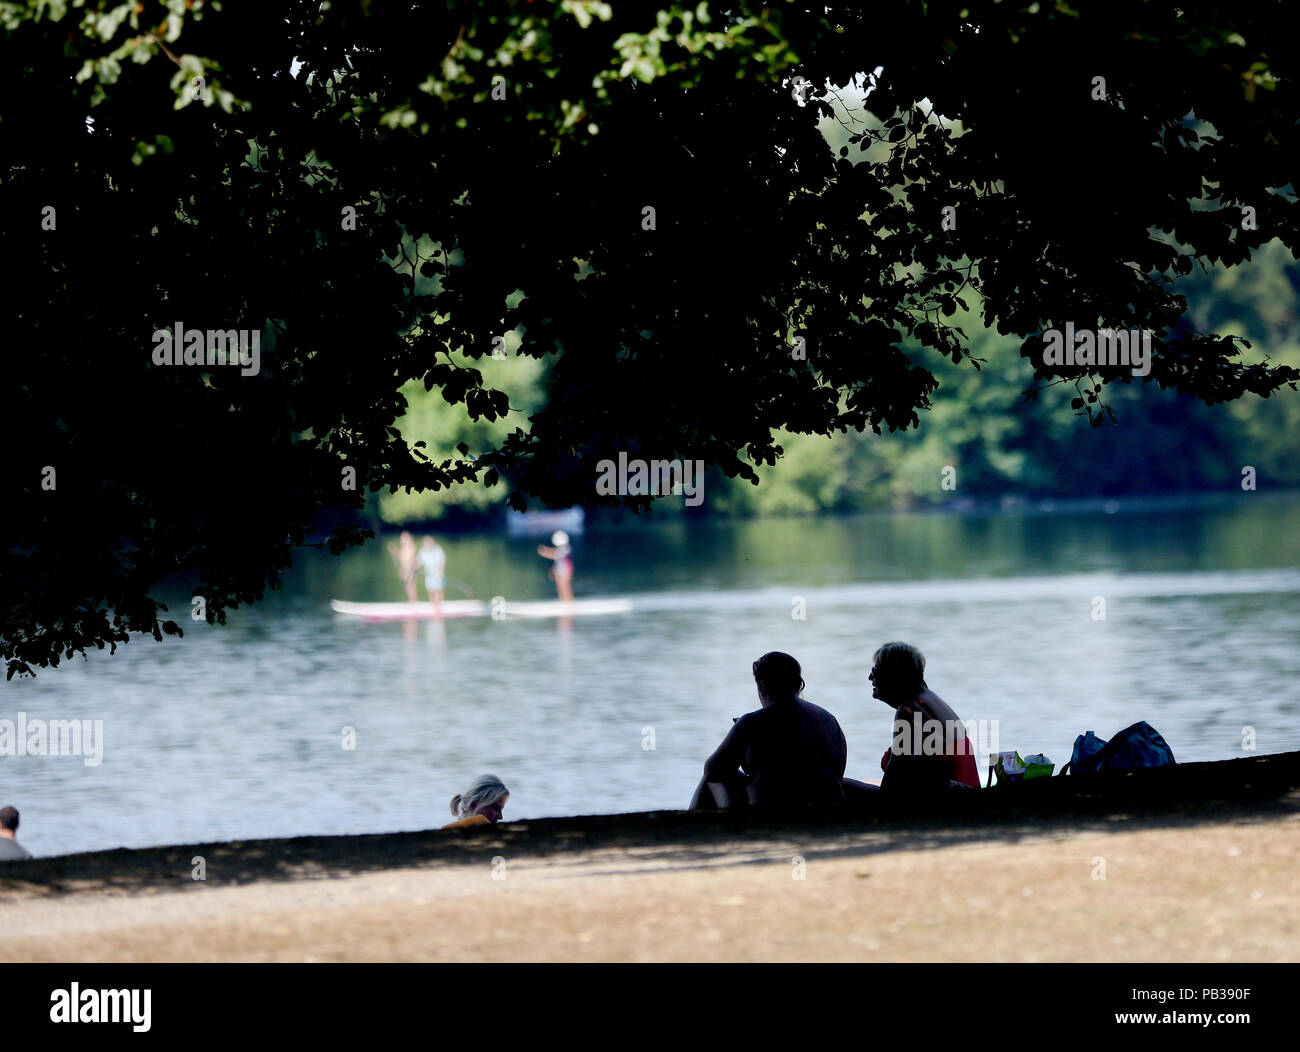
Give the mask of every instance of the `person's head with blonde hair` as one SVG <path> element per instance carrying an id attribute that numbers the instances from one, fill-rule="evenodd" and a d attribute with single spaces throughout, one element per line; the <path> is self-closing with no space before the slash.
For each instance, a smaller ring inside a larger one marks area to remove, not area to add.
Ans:
<path id="1" fill-rule="evenodd" d="M 504 807 L 509 798 L 509 790 L 497 776 L 490 774 L 484 774 L 477 777 L 466 791 L 453 797 L 450 803 L 451 814 L 458 819 L 481 814 L 493 822 L 500 821 Z"/>
<path id="2" fill-rule="evenodd" d="M 873 667 L 869 678 L 873 684 L 873 697 L 894 705 L 911 700 L 928 687 L 924 678 L 925 658 L 918 648 L 905 642 L 896 641 L 885 644 L 876 650 L 873 660 Z"/>

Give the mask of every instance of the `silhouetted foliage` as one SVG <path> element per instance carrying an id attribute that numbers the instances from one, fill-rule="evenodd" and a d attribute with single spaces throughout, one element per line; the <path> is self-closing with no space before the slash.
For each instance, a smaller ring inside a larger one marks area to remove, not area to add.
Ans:
<path id="1" fill-rule="evenodd" d="M 342 524 L 319 531 L 322 510 L 361 507 L 364 490 L 441 487 L 500 474 L 517 502 L 594 503 L 595 462 L 618 454 L 700 459 L 744 479 L 782 452 L 772 434 L 911 428 L 937 381 L 903 349 L 905 340 L 966 361 L 966 336 L 950 320 L 966 304 L 1038 355 L 1044 328 L 1074 325 L 1155 330 L 1152 381 L 1215 403 L 1295 382 L 1296 370 L 1242 361 L 1230 337 L 1192 331 L 1167 279 L 1202 261 L 1238 262 L 1274 236 L 1296 251 L 1294 57 L 1272 54 L 1291 29 L 1280 3 L 1143 3 L 1074 10 L 1049 3 L 733 4 L 724 9 L 584 2 L 202 4 L 7 5 L 0 51 L 0 184 L 10 349 L 0 642 L 11 675 L 138 632 L 171 633 L 149 592 L 166 575 L 193 573 L 209 620 L 275 586 L 299 543 L 356 544 L 366 531 Z M 492 385 L 493 338 L 515 329 L 523 355 L 552 356 L 546 405 L 493 450 L 433 461 L 400 437 L 401 385 L 415 379 L 488 422 L 509 414 L 508 398 Z M 154 364 L 152 333 L 180 322 L 189 330 L 244 329 L 262 334 L 261 371 Z M 826 85 L 871 85 L 843 157 L 828 151 L 815 119 L 834 112 Z M 1126 370 L 1039 370 L 1038 380 L 1079 382 L 1083 409 L 1102 412 L 1101 382 L 1131 382 Z M 1257 209 L 1257 229 L 1242 229 L 1242 206 Z M 941 228 L 943 207 L 956 208 L 957 229 Z M 813 84 L 802 105 L 790 77 Z"/>

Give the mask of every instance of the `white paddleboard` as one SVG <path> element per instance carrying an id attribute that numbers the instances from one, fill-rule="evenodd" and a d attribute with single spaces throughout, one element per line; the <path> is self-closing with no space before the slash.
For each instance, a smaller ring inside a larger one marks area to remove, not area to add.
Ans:
<path id="1" fill-rule="evenodd" d="M 557 601 L 509 602 L 504 603 L 504 612 L 507 618 L 534 618 L 580 616 L 596 616 L 628 613 L 632 611 L 632 603 L 625 599 L 579 599 L 569 603 Z"/>
<path id="2" fill-rule="evenodd" d="M 435 615 L 433 605 L 430 601 L 376 603 L 354 602 L 332 599 L 330 605 L 336 613 L 377 621 L 423 619 L 433 619 Z M 479 600 L 449 600 L 441 603 L 442 617 L 447 618 L 476 617 L 486 616 L 488 612 L 487 604 Z"/>
<path id="3" fill-rule="evenodd" d="M 631 601 L 624 599 L 580 599 L 572 602 L 548 601 L 505 602 L 500 609 L 505 619 L 611 615 L 629 613 L 633 609 Z M 337 613 L 373 621 L 413 620 L 433 619 L 435 615 L 431 601 L 381 603 L 355 602 L 333 599 L 329 605 Z M 442 617 L 447 618 L 486 617 L 491 615 L 490 604 L 480 600 L 451 600 L 442 602 Z"/>

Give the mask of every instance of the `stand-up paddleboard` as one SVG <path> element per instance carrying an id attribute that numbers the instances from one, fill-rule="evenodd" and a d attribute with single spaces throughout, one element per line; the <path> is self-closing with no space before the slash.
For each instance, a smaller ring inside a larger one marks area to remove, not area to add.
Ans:
<path id="1" fill-rule="evenodd" d="M 610 615 L 628 613 L 633 609 L 631 601 L 626 599 L 580 599 L 569 603 L 557 601 L 505 602 L 500 606 L 500 616 L 509 619 Z M 433 619 L 435 615 L 431 601 L 375 603 L 353 602 L 334 599 L 330 604 L 335 613 L 358 617 L 370 621 L 416 620 Z M 447 618 L 484 617 L 491 616 L 492 611 L 489 603 L 479 600 L 455 600 L 442 602 L 442 617 Z"/>
<path id="2" fill-rule="evenodd" d="M 359 617 L 373 621 L 433 619 L 435 615 L 431 601 L 378 603 L 352 602 L 334 599 L 329 604 L 336 613 Z M 480 600 L 448 600 L 441 604 L 442 617 L 447 618 L 482 617 L 488 614 L 487 604 Z"/>
<path id="3" fill-rule="evenodd" d="M 632 611 L 632 603 L 625 599 L 579 599 L 568 603 L 559 601 L 515 602 L 506 602 L 503 607 L 506 618 L 534 618 L 580 616 L 596 616 L 628 613 Z"/>

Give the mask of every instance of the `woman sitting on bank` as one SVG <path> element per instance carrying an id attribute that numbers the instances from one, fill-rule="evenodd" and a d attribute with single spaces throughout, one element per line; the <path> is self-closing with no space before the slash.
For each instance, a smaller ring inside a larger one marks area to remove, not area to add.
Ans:
<path id="1" fill-rule="evenodd" d="M 459 820 L 446 824 L 443 829 L 459 828 L 476 825 L 484 825 L 499 822 L 503 816 L 503 810 L 509 798 L 509 791 L 500 779 L 490 773 L 478 777 L 464 793 L 455 795 L 450 802 L 451 814 Z"/>
<path id="2" fill-rule="evenodd" d="M 764 655 L 751 666 L 762 708 L 737 719 L 723 742 L 705 764 L 704 776 L 691 804 L 691 810 L 754 807 L 791 807 L 840 803 L 844 800 L 841 784 L 847 757 L 846 739 L 834 715 L 800 697 L 805 685 L 798 662 L 789 654 L 773 652 Z"/>
<path id="3" fill-rule="evenodd" d="M 951 784 L 980 788 L 977 763 L 963 723 L 948 704 L 928 687 L 924 678 L 925 658 L 915 646 L 901 642 L 890 642 L 876 650 L 870 679 L 873 684 L 873 696 L 895 710 L 890 747 L 881 758 L 882 790 L 928 791 L 949 788 Z"/>

